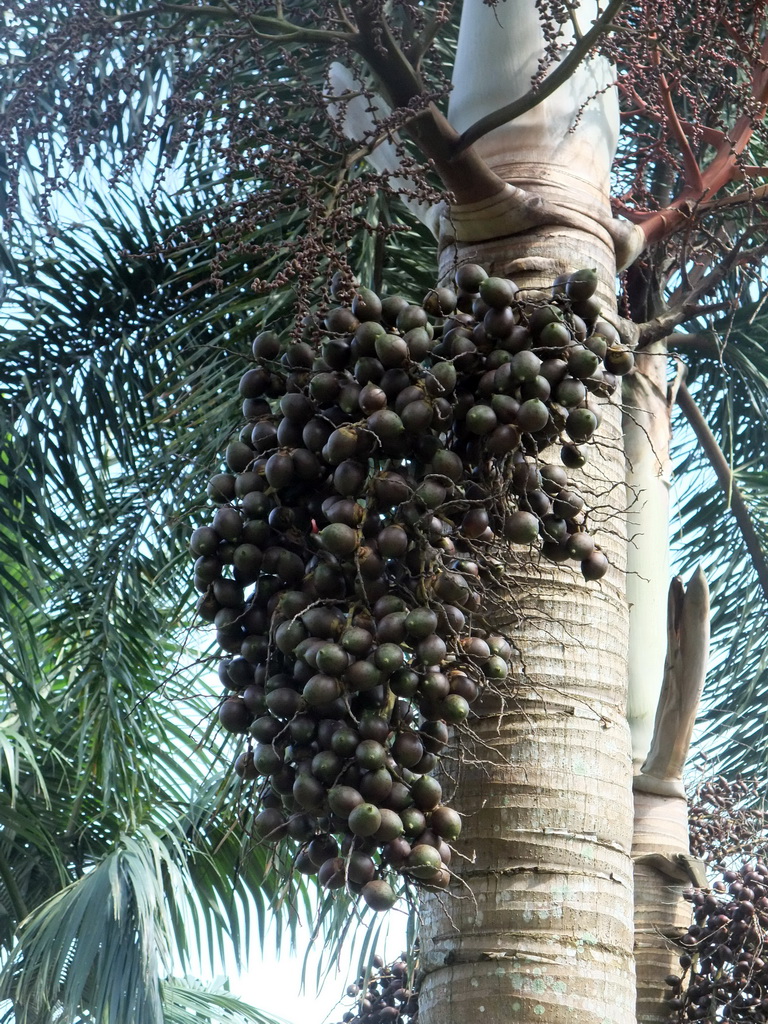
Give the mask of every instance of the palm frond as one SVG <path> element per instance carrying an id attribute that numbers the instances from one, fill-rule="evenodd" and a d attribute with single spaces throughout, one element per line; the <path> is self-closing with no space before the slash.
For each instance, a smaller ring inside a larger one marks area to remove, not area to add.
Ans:
<path id="1" fill-rule="evenodd" d="M 705 692 L 703 748 L 730 770 L 753 771 L 764 765 L 768 725 L 764 702 L 768 691 L 768 663 L 761 638 L 768 618 L 768 602 L 757 581 L 755 571 L 729 508 L 729 500 L 716 481 L 694 440 L 680 419 L 676 426 L 676 460 L 677 520 L 672 527 L 678 569 L 686 576 L 700 563 L 708 578 L 712 596 L 712 663 Z M 768 464 L 768 435 L 764 429 L 768 414 L 768 315 L 762 302 L 747 305 L 719 325 L 719 352 L 710 340 L 702 350 L 685 351 L 691 390 L 730 465 L 766 557 L 768 553 L 768 489 L 765 468 Z"/>
<path id="2" fill-rule="evenodd" d="M 176 862 L 160 838 L 145 830 L 140 839 L 124 837 L 119 847 L 97 866 L 35 910 L 20 927 L 17 945 L 0 978 L 0 994 L 14 1002 L 19 1024 L 60 1009 L 67 1019 L 88 1012 L 96 1019 L 132 1020 L 139 1024 L 158 1024 L 162 1019 L 160 984 L 163 976 L 171 970 L 171 950 L 166 909 L 166 898 L 184 888 L 185 880 Z"/>
<path id="3" fill-rule="evenodd" d="M 276 1018 L 250 1006 L 233 996 L 222 986 L 214 983 L 205 986 L 195 978 L 168 978 L 162 984 L 163 1024 L 281 1024 L 281 1018 Z"/>

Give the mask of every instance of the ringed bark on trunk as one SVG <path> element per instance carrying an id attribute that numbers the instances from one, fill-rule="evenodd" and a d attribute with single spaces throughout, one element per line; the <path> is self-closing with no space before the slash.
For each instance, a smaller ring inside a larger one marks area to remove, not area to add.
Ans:
<path id="1" fill-rule="evenodd" d="M 465 816 L 459 856 L 452 864 L 462 882 L 454 899 L 429 895 L 422 909 L 421 960 L 427 974 L 420 993 L 420 1017 L 425 1024 L 544 1022 L 548 1024 L 630 1024 L 635 1018 L 633 923 L 631 752 L 626 713 L 625 470 L 619 405 L 609 403 L 579 486 L 597 510 L 591 526 L 611 563 L 611 572 L 597 585 L 563 566 L 539 565 L 501 549 L 508 600 L 485 610 L 488 620 L 514 640 L 518 656 L 507 702 L 482 702 L 474 726 L 477 738 L 458 763 L 456 806 Z M 479 203 L 454 207 L 442 222 L 440 277 L 447 277 L 459 262 L 478 262 L 494 274 L 511 277 L 525 293 L 548 294 L 554 277 L 582 268 L 596 268 L 604 316 L 615 321 L 616 232 L 609 208 L 609 175 L 618 133 L 616 98 L 611 88 L 597 95 L 612 71 L 604 62 L 587 61 L 574 79 L 529 114 L 477 141 L 476 149 L 508 184 L 506 191 Z M 459 132 L 491 110 L 527 91 L 544 41 L 535 5 L 487 7 L 479 0 L 465 0 L 449 118 Z M 594 14 L 581 5 L 585 26 Z M 493 67 L 493 75 L 477 74 L 478 67 Z M 580 116 L 581 104 L 595 95 Z"/>
<path id="2" fill-rule="evenodd" d="M 594 529 L 612 564 L 611 572 L 598 584 L 585 582 L 575 570 L 531 562 L 500 548 L 497 557 L 505 561 L 508 602 L 484 610 L 493 627 L 513 638 L 518 654 L 510 698 L 503 706 L 486 699 L 473 726 L 479 737 L 458 763 L 456 806 L 465 816 L 459 857 L 452 864 L 466 888 L 456 888 L 457 899 L 428 896 L 422 910 L 421 961 L 427 973 L 420 995 L 420 1018 L 427 1024 L 460 1024 L 477 1019 L 493 1024 L 542 1020 L 584 1024 L 633 1021 L 635 1001 L 631 848 L 632 817 L 630 740 L 625 711 L 627 612 L 624 596 L 624 464 L 619 407 L 607 404 L 598 439 L 578 485 L 598 508 Z M 549 287 L 555 274 L 585 266 L 601 268 L 601 294 L 608 316 L 615 315 L 613 252 L 593 234 L 553 225 L 536 232 L 455 250 L 456 260 L 479 262 L 534 293 Z M 446 247 L 441 269 L 447 272 Z"/>

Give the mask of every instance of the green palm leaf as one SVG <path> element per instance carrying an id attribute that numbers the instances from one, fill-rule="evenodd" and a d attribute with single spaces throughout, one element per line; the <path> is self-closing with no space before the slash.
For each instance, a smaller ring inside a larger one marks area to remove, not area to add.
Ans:
<path id="1" fill-rule="evenodd" d="M 183 979 L 171 978 L 164 981 L 161 988 L 164 1024 L 280 1024 L 280 1018 L 274 1018 L 245 1004 L 222 988 L 212 984 L 204 986 L 196 979 L 188 978 Z"/>
<path id="2" fill-rule="evenodd" d="M 768 613 L 768 604 L 729 507 L 729 498 L 716 483 L 705 459 L 682 420 L 677 421 L 675 453 L 678 500 L 675 553 L 680 570 L 685 576 L 702 563 L 712 591 L 712 648 L 715 652 L 705 693 L 703 746 L 711 757 L 722 759 L 723 766 L 740 771 L 755 771 L 763 765 L 768 734 L 768 716 L 765 711 L 768 688 L 768 664 L 762 638 Z M 734 473 L 734 481 L 746 503 L 763 552 L 768 558 L 768 479 L 763 469 L 768 463 L 768 435 L 764 429 L 768 412 L 768 316 L 760 302 L 743 307 L 719 327 L 720 351 L 716 350 L 712 335 L 705 336 L 702 347 L 685 352 L 691 390 Z"/>

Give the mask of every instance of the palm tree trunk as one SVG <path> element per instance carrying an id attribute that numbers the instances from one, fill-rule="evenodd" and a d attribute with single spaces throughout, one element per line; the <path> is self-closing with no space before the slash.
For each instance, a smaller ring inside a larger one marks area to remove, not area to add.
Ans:
<path id="1" fill-rule="evenodd" d="M 502 1022 L 632 1022 L 635 990 L 632 948 L 632 821 L 630 740 L 625 711 L 627 614 L 624 592 L 624 466 L 619 409 L 615 405 L 606 409 L 600 436 L 580 485 L 602 509 L 596 531 L 613 567 L 600 584 L 587 583 L 572 568 L 542 564 L 538 568 L 502 549 L 509 601 L 487 613 L 512 638 L 519 655 L 505 706 L 486 700 L 474 725 L 477 736 L 458 768 L 456 807 L 466 816 L 457 871 L 466 887 L 454 901 L 429 898 L 422 913 L 422 962 L 428 974 L 419 1001 L 423 1023 L 464 1024 L 468 1021 Z M 479 262 L 513 278 L 522 288 L 536 290 L 549 285 L 556 274 L 586 266 L 599 267 L 606 314 L 615 315 L 613 252 L 597 232 L 588 235 L 569 226 L 548 225 L 536 232 L 454 250 L 455 258 Z M 443 251 L 443 271 L 450 265 L 448 246 Z"/>
<path id="2" fill-rule="evenodd" d="M 472 724 L 476 735 L 457 762 L 455 807 L 465 816 L 459 856 L 452 865 L 462 881 L 457 900 L 429 897 L 423 905 L 421 961 L 426 973 L 420 996 L 421 1024 L 509 1023 L 630 1024 L 635 1018 L 632 843 L 631 746 L 626 714 L 628 616 L 625 593 L 625 466 L 619 401 L 607 406 L 596 443 L 577 484 L 596 508 L 590 524 L 613 567 L 601 583 L 586 583 L 573 568 L 534 563 L 502 547 L 507 599 L 486 610 L 486 617 L 512 640 L 518 656 L 505 701 L 485 699 Z M 586 61 L 569 83 L 524 115 L 474 144 L 492 170 L 509 183 L 507 191 L 482 202 L 452 208 L 442 226 L 440 272 L 446 278 L 457 263 L 472 261 L 513 280 L 527 293 L 547 293 L 555 276 L 581 268 L 596 268 L 604 316 L 615 322 L 616 231 L 608 200 L 609 173 L 618 134 L 616 97 L 607 84 L 613 73 L 604 61 Z M 481 0 L 465 0 L 448 118 L 460 133 L 486 114 L 527 91 L 544 43 L 534 4 L 485 6 Z M 579 12 L 586 28 L 595 11 L 588 3 Z M 493 74 L 478 74 L 478 67 L 493 68 Z"/>

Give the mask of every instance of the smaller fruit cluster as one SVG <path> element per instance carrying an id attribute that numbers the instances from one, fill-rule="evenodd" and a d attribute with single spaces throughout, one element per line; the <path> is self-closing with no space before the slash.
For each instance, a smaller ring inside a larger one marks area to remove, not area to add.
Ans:
<path id="1" fill-rule="evenodd" d="M 394 1021 L 403 1024 L 418 1024 L 418 994 L 409 981 L 407 955 L 404 953 L 388 967 L 378 955 L 373 958 L 374 972 L 367 978 L 361 975 L 355 984 L 349 986 L 346 993 L 348 997 L 355 1000 L 355 1008 L 345 1012 L 339 1024 L 389 1024 Z"/>
<path id="2" fill-rule="evenodd" d="M 680 941 L 684 949 L 679 961 L 688 978 L 671 975 L 665 980 L 673 993 L 668 1001 L 676 1020 L 683 1021 L 723 1020 L 750 1022 L 768 1021 L 768 964 L 764 949 L 765 935 L 768 924 L 768 866 L 762 859 L 753 864 L 744 863 L 739 870 L 727 869 L 711 891 L 691 890 L 685 894 L 694 906 L 693 922 Z"/>
<path id="3" fill-rule="evenodd" d="M 631 357 L 596 314 L 594 273 L 582 271 L 556 283 L 552 302 L 519 302 L 514 284 L 468 264 L 456 273 L 457 290 L 434 288 L 421 306 L 359 288 L 351 302 L 308 322 L 301 342 L 265 330 L 253 341 L 254 364 L 239 381 L 246 425 L 226 449 L 227 471 L 213 476 L 207 492 L 217 511 L 191 538 L 200 616 L 213 622 L 224 653 L 218 675 L 229 694 L 218 709 L 223 727 L 251 737 L 235 768 L 244 779 L 262 779 L 261 808 L 253 819 L 253 834 L 263 842 L 280 842 L 298 871 L 317 874 L 324 887 L 358 890 L 374 910 L 392 905 L 396 894 L 387 879 L 399 873 L 421 885 L 444 889 L 450 880 L 451 845 L 462 826 L 430 772 L 485 686 L 502 686 L 510 673 L 511 645 L 476 622 L 503 543 L 529 546 L 542 539 L 541 554 L 554 561 L 576 560 L 587 580 L 601 579 L 608 563 L 586 529 L 586 500 L 569 482 L 564 467 L 579 467 L 600 415 L 589 395 L 607 395 L 615 386 L 615 371 L 631 369 Z M 542 465 L 538 454 L 560 438 L 563 466 Z"/>

